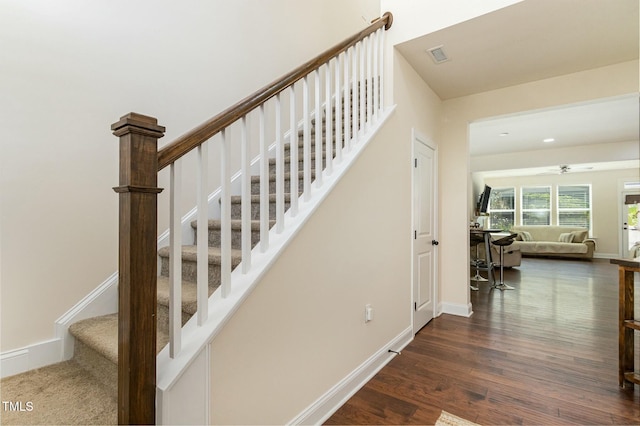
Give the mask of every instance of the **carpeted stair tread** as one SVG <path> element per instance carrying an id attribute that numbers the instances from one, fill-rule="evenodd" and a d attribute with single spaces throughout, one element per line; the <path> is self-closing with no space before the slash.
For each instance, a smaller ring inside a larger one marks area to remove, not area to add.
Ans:
<path id="1" fill-rule="evenodd" d="M 187 261 L 196 262 L 197 260 L 197 245 L 182 245 L 182 259 Z M 208 247 L 208 252 L 209 264 L 221 264 L 221 249 L 218 247 Z M 241 260 L 241 250 L 231 249 L 231 255 L 232 265 L 237 266 Z M 158 252 L 161 257 L 169 257 L 170 249 L 168 246 L 159 249 Z"/>
<path id="2" fill-rule="evenodd" d="M 101 354 L 112 362 L 117 364 L 118 358 L 118 313 L 85 319 L 71 325 L 69 329 L 70 333 L 76 338 L 80 340 L 95 351 Z"/>
<path id="3" fill-rule="evenodd" d="M 287 154 L 284 158 L 284 162 L 287 164 L 291 164 L 291 156 Z M 271 166 L 275 166 L 277 161 L 276 158 L 269 158 L 269 165 Z M 313 150 L 310 157 L 313 162 L 316 158 L 316 154 L 315 150 Z M 298 162 L 302 164 L 303 160 L 302 155 L 298 155 Z M 322 150 L 322 158 L 325 159 L 326 157 L 326 150 Z M 299 148 L 303 146 L 299 145 Z"/>
<path id="4" fill-rule="evenodd" d="M 221 229 L 221 220 L 210 219 L 208 222 L 208 229 Z M 242 220 L 238 219 L 231 219 L 231 230 L 242 230 Z M 260 220 L 251 220 L 250 222 L 251 230 L 256 231 L 260 230 Z M 191 222 L 192 228 L 197 229 L 197 219 Z M 269 220 L 269 227 L 275 225 L 276 220 Z"/>
<path id="5" fill-rule="evenodd" d="M 260 175 L 252 175 L 251 178 L 251 183 L 259 183 L 260 181 Z M 270 182 L 276 181 L 276 174 L 274 173 L 268 173 L 269 181 L 272 181 Z M 291 172 L 284 172 L 283 175 L 285 181 L 290 180 L 291 176 Z M 298 173 L 298 180 L 302 180 L 304 176 L 304 170 L 299 170 Z M 311 173 L 312 178 L 315 178 L 315 168 L 316 167 L 312 168 Z"/>
<path id="6" fill-rule="evenodd" d="M 182 296 L 182 311 L 192 315 L 197 311 L 197 283 L 183 279 L 181 288 Z M 169 307 L 169 294 L 170 282 L 168 277 L 163 276 L 159 276 L 157 282 L 158 304 Z M 209 295 L 213 294 L 213 289 L 209 287 Z"/>
<path id="7" fill-rule="evenodd" d="M 237 195 L 233 195 L 229 198 L 231 198 L 231 204 L 241 203 L 242 197 L 243 196 Z M 251 195 L 251 203 L 260 203 L 260 195 L 258 194 L 255 194 Z M 275 203 L 276 201 L 277 194 L 275 194 L 271 193 L 270 195 L 269 193 L 269 203 Z M 290 203 L 290 198 L 291 198 L 289 193 L 285 193 L 284 196 L 284 201 L 288 203 L 289 201 Z"/>
<path id="8" fill-rule="evenodd" d="M 298 151 L 298 157 L 299 159 L 303 156 L 304 152 L 304 145 L 303 141 L 299 141 L 297 145 Z M 285 158 L 290 157 L 291 145 L 289 144 L 285 144 L 284 147 Z M 315 160 L 316 147 L 315 144 L 310 144 L 310 154 L 312 155 L 311 160 Z M 321 151 L 322 151 L 323 158 L 326 157 L 326 144 L 323 142 Z M 336 152 L 336 148 L 334 144 L 331 151 L 335 157 Z M 345 144 L 343 141 L 343 150 L 345 146 Z"/>
<path id="9" fill-rule="evenodd" d="M 115 364 L 118 362 L 118 313 L 95 317 L 79 321 L 71 325 L 69 329 L 70 333 L 77 339 L 81 340 L 83 343 Z M 167 330 L 163 330 L 157 329 L 157 351 L 159 352 L 168 342 L 169 338 Z"/>

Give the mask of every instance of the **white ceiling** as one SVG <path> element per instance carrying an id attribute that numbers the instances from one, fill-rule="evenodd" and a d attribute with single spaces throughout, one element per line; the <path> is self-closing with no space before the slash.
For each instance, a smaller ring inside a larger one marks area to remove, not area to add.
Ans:
<path id="1" fill-rule="evenodd" d="M 397 47 L 419 74 L 443 100 L 467 95 L 637 59 L 639 46 L 639 0 L 525 0 L 513 5 L 403 43 Z M 451 60 L 435 65 L 425 50 L 441 45 Z"/>
<path id="2" fill-rule="evenodd" d="M 638 59 L 639 53 L 639 0 L 525 0 L 516 4 L 398 45 L 398 49 L 428 85 L 444 100 L 561 75 Z M 470 134 L 470 151 L 472 156 L 500 153 L 576 147 L 593 144 L 637 141 L 640 127 L 639 98 L 635 95 L 609 99 L 601 99 L 592 102 L 483 120 L 472 124 Z M 450 60 L 436 65 L 425 50 L 441 45 Z M 542 139 L 554 137 L 556 142 L 544 144 Z"/>
<path id="3" fill-rule="evenodd" d="M 596 144 L 634 141 L 638 139 L 640 110 L 638 95 L 631 95 L 612 98 L 525 113 L 493 118 L 472 123 L 470 127 L 470 155 L 488 155 L 509 152 L 518 152 L 571 147 Z M 542 142 L 548 138 L 554 138 L 553 142 L 548 143 Z"/>

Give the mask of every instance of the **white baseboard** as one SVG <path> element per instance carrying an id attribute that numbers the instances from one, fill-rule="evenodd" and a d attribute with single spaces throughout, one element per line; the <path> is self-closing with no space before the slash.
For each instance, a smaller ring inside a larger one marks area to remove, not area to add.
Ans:
<path id="1" fill-rule="evenodd" d="M 458 304 L 443 302 L 441 302 L 439 306 L 439 312 L 441 313 L 450 314 L 458 316 L 469 317 L 473 314 L 472 305 L 471 303 L 465 304 Z"/>
<path id="2" fill-rule="evenodd" d="M 389 352 L 389 348 L 398 352 L 402 349 L 413 339 L 412 327 L 408 327 L 395 338 L 387 344 L 381 348 L 367 360 L 296 417 L 287 424 L 321 424 L 325 421 L 362 387 L 393 358 L 397 355 Z"/>
<path id="3" fill-rule="evenodd" d="M 0 354 L 0 377 L 4 378 L 49 365 L 62 361 L 62 339 L 57 338 L 20 349 L 7 352 Z"/>
<path id="4" fill-rule="evenodd" d="M 624 257 L 625 256 L 622 256 L 618 253 L 594 253 L 594 256 L 592 256 L 596 259 L 612 259 Z"/>
<path id="5" fill-rule="evenodd" d="M 74 340 L 68 331 L 70 325 L 78 321 L 92 317 L 110 314 L 117 312 L 118 308 L 118 273 L 116 272 L 106 279 L 106 280 L 59 318 L 55 322 L 55 336 L 62 341 L 62 360 L 68 360 L 73 356 Z"/>

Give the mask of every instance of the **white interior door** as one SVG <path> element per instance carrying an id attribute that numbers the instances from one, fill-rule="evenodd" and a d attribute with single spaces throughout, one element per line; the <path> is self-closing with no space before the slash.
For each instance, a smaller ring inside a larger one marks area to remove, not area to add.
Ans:
<path id="1" fill-rule="evenodd" d="M 437 152 L 435 147 L 425 138 L 414 132 L 413 145 L 414 160 L 413 165 L 413 222 L 414 228 L 412 258 L 413 274 L 413 330 L 415 334 L 435 316 L 436 302 L 437 252 L 437 237 L 436 202 Z"/>

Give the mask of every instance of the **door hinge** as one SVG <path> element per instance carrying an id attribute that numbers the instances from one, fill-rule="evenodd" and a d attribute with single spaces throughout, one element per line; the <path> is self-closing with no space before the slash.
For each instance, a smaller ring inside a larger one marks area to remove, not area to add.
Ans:
<path id="1" fill-rule="evenodd" d="M 417 239 L 417 230 L 414 230 L 414 239 Z"/>
<path id="2" fill-rule="evenodd" d="M 414 167 L 417 168 L 417 158 L 415 158 L 414 161 Z"/>
<path id="3" fill-rule="evenodd" d="M 414 302 L 414 311 L 417 311 L 417 302 Z"/>

